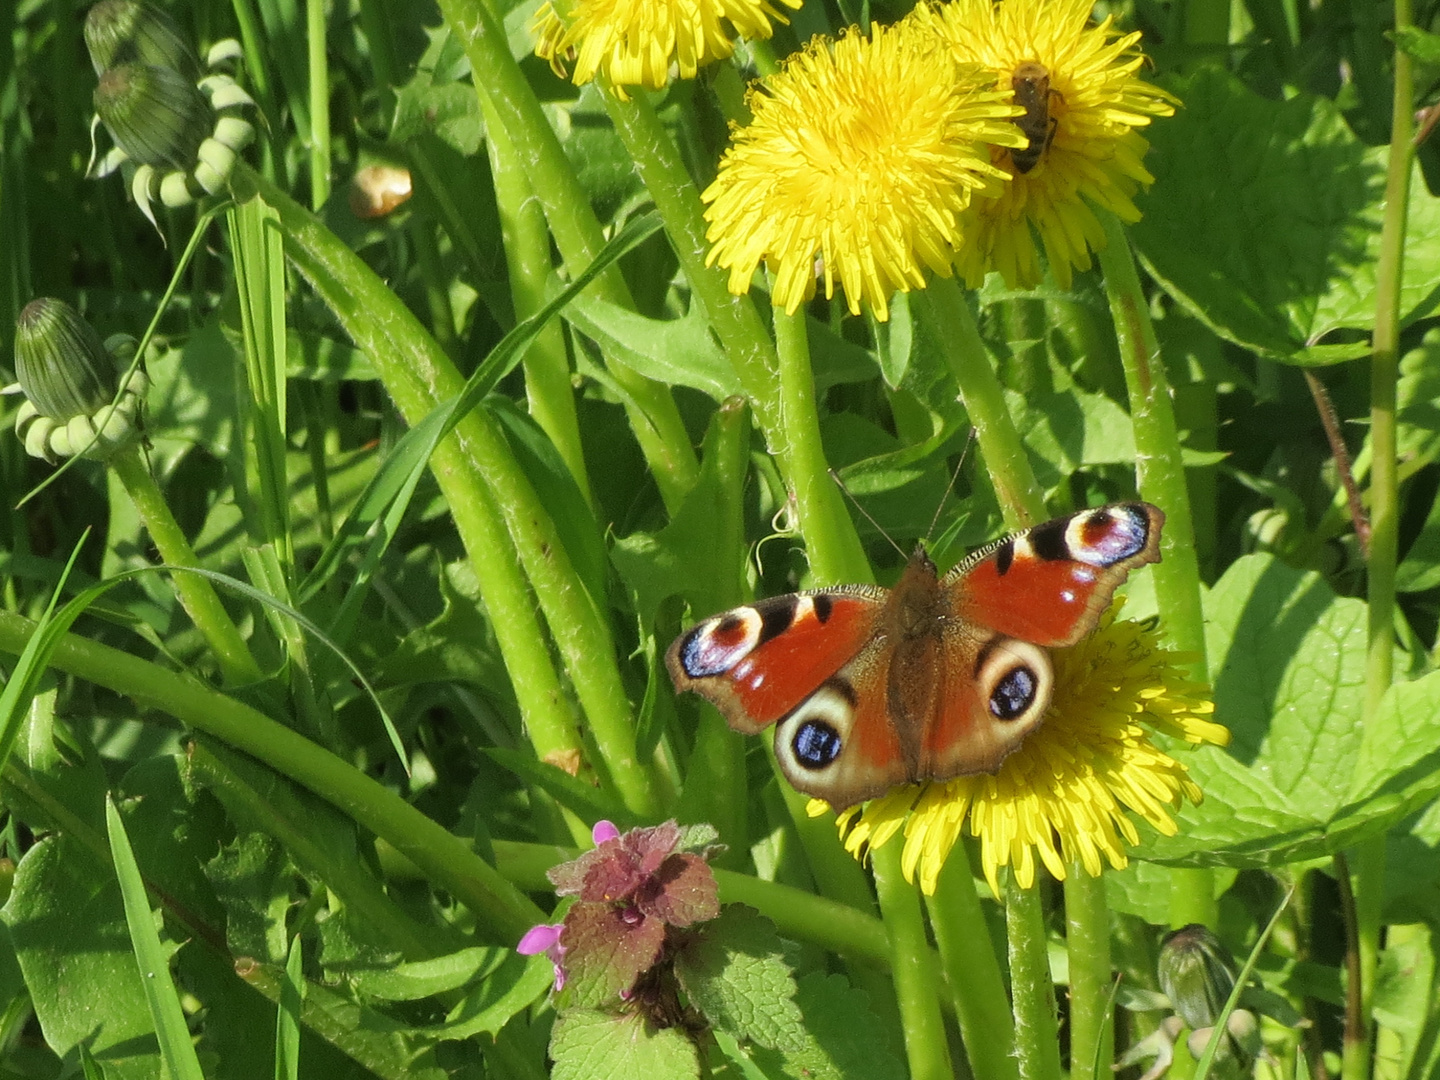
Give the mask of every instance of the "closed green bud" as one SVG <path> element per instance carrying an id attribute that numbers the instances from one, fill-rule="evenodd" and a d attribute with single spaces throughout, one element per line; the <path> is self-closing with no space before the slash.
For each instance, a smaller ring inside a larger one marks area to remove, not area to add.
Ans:
<path id="1" fill-rule="evenodd" d="M 127 63 L 103 72 L 94 94 L 95 109 L 117 145 L 137 164 L 187 169 L 193 166 L 200 143 L 209 135 L 214 119 L 210 106 L 195 85 L 168 67 Z"/>
<path id="2" fill-rule="evenodd" d="M 68 304 L 54 298 L 37 298 L 22 310 L 17 323 L 15 342 L 15 364 L 18 381 L 24 393 L 41 414 L 62 422 L 79 415 L 86 415 L 111 402 L 118 386 L 118 374 L 112 359 L 95 330 Z"/>
<path id="3" fill-rule="evenodd" d="M 1216 936 L 1203 925 L 1191 924 L 1176 931 L 1167 937 L 1161 949 L 1158 965 L 1159 982 L 1176 1012 L 1193 1031 L 1213 1026 L 1234 987 L 1235 982 L 1233 958 Z"/>
<path id="4" fill-rule="evenodd" d="M 116 66 L 130 64 L 164 67 L 173 70 L 192 83 L 198 79 L 200 71 L 199 61 L 189 42 L 166 12 L 140 0 L 102 0 L 91 8 L 85 20 L 84 37 L 97 76 Z"/>

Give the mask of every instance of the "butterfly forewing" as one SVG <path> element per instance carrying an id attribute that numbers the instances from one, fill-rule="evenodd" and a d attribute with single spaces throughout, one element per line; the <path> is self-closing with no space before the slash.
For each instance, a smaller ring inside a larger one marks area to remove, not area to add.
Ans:
<path id="1" fill-rule="evenodd" d="M 943 583 L 956 590 L 955 612 L 964 620 L 999 631 L 1006 636 L 1048 647 L 1070 646 L 1091 631 L 1131 569 L 1159 560 L 1159 536 L 1165 515 L 1147 503 L 1123 503 L 1099 508 L 1049 522 L 1010 536 L 958 565 Z"/>
<path id="2" fill-rule="evenodd" d="M 734 729 L 753 734 L 786 715 L 860 652 L 875 631 L 875 621 L 885 599 L 883 590 L 849 589 L 774 597 L 712 617 L 683 634 L 672 645 L 665 660 L 677 690 L 693 690 L 714 703 Z"/>

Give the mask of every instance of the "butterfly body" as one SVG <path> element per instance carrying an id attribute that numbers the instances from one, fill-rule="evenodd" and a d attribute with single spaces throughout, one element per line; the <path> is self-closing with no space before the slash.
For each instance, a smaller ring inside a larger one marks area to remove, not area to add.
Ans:
<path id="1" fill-rule="evenodd" d="M 774 597 L 709 618 L 680 636 L 667 652 L 667 665 L 678 690 L 693 690 L 714 703 L 734 729 L 754 734 L 776 723 L 775 748 L 782 770 L 796 789 L 825 799 L 839 810 L 903 784 L 992 771 L 1041 723 L 1054 689 L 1048 648 L 1072 645 L 1091 631 L 1130 570 L 1157 559 L 1162 513 L 1147 503 L 1125 503 L 1084 511 L 1005 538 L 978 551 L 941 578 L 923 548 L 917 549 L 893 590 L 855 585 Z"/>

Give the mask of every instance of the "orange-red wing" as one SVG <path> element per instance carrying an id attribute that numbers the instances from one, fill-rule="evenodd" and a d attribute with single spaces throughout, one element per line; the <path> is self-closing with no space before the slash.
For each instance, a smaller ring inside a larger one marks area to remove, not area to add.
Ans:
<path id="1" fill-rule="evenodd" d="M 1014 534 L 962 564 L 946 578 L 945 585 L 954 589 L 953 610 L 960 618 L 1017 639 L 1048 647 L 1072 645 L 1092 629 L 1131 569 L 1159 560 L 1158 540 L 1164 516 L 1157 508 L 1145 503 L 1123 503 L 1085 511 Z"/>
<path id="2" fill-rule="evenodd" d="M 787 714 L 856 656 L 875 633 L 876 618 L 884 602 L 883 590 L 792 594 L 769 599 L 710 618 L 678 637 L 667 653 L 667 664 L 677 691 L 693 690 L 714 703 L 734 729 L 753 734 Z"/>

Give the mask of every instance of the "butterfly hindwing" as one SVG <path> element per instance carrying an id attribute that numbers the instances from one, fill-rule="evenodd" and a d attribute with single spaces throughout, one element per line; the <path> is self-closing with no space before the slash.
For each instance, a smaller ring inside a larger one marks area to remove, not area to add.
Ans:
<path id="1" fill-rule="evenodd" d="M 782 718 L 856 656 L 874 634 L 876 617 L 883 605 L 884 591 L 857 588 L 783 595 L 735 609 L 707 619 L 680 636 L 667 652 L 666 663 L 678 691 L 692 690 L 713 702 L 734 729 L 753 734 Z"/>
<path id="2" fill-rule="evenodd" d="M 1056 519 L 1006 538 L 963 561 L 945 578 L 944 585 L 955 590 L 955 611 L 962 619 L 1019 640 L 1047 647 L 1070 646 L 1091 631 L 1131 569 L 1159 560 L 1159 538 L 1164 515 L 1150 503 L 1119 503 Z"/>
<path id="3" fill-rule="evenodd" d="M 798 791 L 828 800 L 833 807 L 841 808 L 871 798 L 915 778 L 913 753 L 907 752 L 900 729 L 893 722 L 887 697 L 893 651 L 883 636 L 876 636 L 851 660 L 782 718 L 775 730 L 775 752 L 782 772 Z"/>

